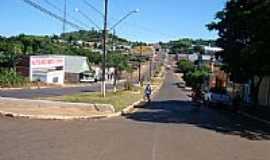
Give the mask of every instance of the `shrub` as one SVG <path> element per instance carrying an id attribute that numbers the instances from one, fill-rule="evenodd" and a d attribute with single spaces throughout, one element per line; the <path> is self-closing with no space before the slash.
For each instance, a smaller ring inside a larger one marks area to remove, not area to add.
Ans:
<path id="1" fill-rule="evenodd" d="M 177 67 L 179 70 L 180 71 L 184 73 L 192 72 L 195 68 L 194 64 L 188 60 L 183 59 L 183 60 L 178 61 L 177 63 Z"/>
<path id="2" fill-rule="evenodd" d="M 183 77 L 187 84 L 187 85 L 192 87 L 193 88 L 199 88 L 203 82 L 204 82 L 205 78 L 209 76 L 209 71 L 204 68 L 198 68 L 200 69 L 195 69 L 193 72 L 189 72 L 183 75 L 185 76 Z"/>
<path id="3" fill-rule="evenodd" d="M 0 87 L 18 87 L 25 86 L 27 83 L 27 79 L 17 74 L 14 70 L 10 69 L 11 70 L 7 69 L 0 69 Z"/>

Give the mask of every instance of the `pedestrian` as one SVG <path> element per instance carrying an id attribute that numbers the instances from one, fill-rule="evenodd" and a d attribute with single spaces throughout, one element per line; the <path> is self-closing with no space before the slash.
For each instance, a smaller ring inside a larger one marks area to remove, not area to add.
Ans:
<path id="1" fill-rule="evenodd" d="M 152 88 L 150 83 L 148 83 L 145 88 L 144 95 L 144 99 L 147 98 L 147 101 L 150 102 L 151 102 L 151 100 Z"/>

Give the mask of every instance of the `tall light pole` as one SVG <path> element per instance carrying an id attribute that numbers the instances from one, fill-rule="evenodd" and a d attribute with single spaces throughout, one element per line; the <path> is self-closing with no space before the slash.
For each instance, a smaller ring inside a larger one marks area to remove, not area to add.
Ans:
<path id="1" fill-rule="evenodd" d="M 141 10 L 137 9 L 135 10 L 130 11 L 128 14 L 127 14 L 118 20 L 118 21 L 109 29 L 113 31 L 112 42 L 112 46 L 114 51 L 114 45 L 115 41 L 114 43 L 114 38 L 116 35 L 116 27 L 120 25 L 123 21 L 132 15 L 139 12 Z"/>
<path id="2" fill-rule="evenodd" d="M 126 19 L 133 14 L 137 13 L 141 10 L 137 9 L 135 10 L 130 11 L 128 14 L 127 14 L 118 20 L 110 29 L 114 29 L 115 28 L 122 22 Z"/>
<path id="3" fill-rule="evenodd" d="M 140 42 L 140 51 L 139 64 L 139 71 L 138 82 L 140 86 L 142 85 L 141 80 L 141 60 L 143 53 L 142 42 Z"/>
<path id="4" fill-rule="evenodd" d="M 105 6 L 104 6 L 105 8 L 104 21 L 103 38 L 103 55 L 102 72 L 102 92 L 104 98 L 106 95 L 106 76 L 105 78 L 106 74 L 106 63 L 107 47 L 107 29 L 108 13 L 108 0 L 105 0 Z"/>

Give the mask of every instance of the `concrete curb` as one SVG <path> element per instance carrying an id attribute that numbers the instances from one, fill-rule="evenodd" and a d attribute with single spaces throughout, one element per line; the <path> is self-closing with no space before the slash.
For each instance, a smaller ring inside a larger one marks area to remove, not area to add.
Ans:
<path id="1" fill-rule="evenodd" d="M 32 119 L 43 120 L 75 120 L 92 119 L 100 119 L 108 117 L 105 115 L 99 115 L 83 116 L 67 116 L 51 115 L 32 115 L 22 114 L 10 112 L 0 111 L 0 114 L 7 117 L 22 118 Z"/>
<path id="2" fill-rule="evenodd" d="M 108 112 L 115 112 L 115 108 L 110 104 L 97 104 L 79 103 L 75 103 L 56 101 L 40 100 L 20 99 L 12 98 L 0 97 L 0 102 L 6 101 L 6 103 L 25 103 L 25 105 L 32 104 L 30 103 L 35 103 L 34 107 L 39 106 L 37 107 L 43 106 L 45 107 L 50 106 L 57 105 L 64 108 L 69 106 L 74 107 L 79 107 L 93 109 L 93 111 L 97 111 L 98 114 L 86 116 L 72 115 L 67 116 L 63 115 L 48 115 L 30 114 L 26 114 L 18 113 L 14 112 L 4 111 L 0 109 L 0 115 L 6 116 L 9 117 L 34 119 L 53 120 L 66 120 L 87 119 L 95 119 L 106 118 L 108 114 Z"/>
<path id="3" fill-rule="evenodd" d="M 59 105 L 63 107 L 73 106 L 80 107 L 85 107 L 95 109 L 97 111 L 102 111 L 100 112 L 108 111 L 115 112 L 115 109 L 113 105 L 109 104 L 99 104 L 81 103 L 77 103 L 67 102 L 59 101 L 41 100 L 23 99 L 12 98 L 6 97 L 0 97 L 0 101 L 20 102 L 18 103 L 22 102 L 32 104 L 30 103 L 35 103 L 40 107 L 42 105 L 50 104 L 51 105 Z"/>

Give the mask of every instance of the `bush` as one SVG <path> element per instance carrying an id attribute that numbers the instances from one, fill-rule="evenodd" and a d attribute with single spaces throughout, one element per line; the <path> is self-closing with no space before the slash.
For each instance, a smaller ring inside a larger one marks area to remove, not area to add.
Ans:
<path id="1" fill-rule="evenodd" d="M 199 68 L 201 69 L 196 69 L 192 72 L 189 72 L 183 75 L 185 76 L 183 77 L 187 84 L 187 85 L 192 87 L 193 88 L 199 88 L 203 82 L 204 82 L 205 78 L 209 76 L 209 72 L 204 68 Z"/>
<path id="2" fill-rule="evenodd" d="M 183 59 L 183 60 L 178 61 L 177 63 L 177 67 L 179 70 L 180 71 L 184 73 L 192 72 L 195 68 L 194 64 L 188 60 Z"/>
<path id="3" fill-rule="evenodd" d="M 27 83 L 27 82 L 26 78 L 23 77 L 17 74 L 15 71 L 11 69 L 12 70 L 6 69 L 0 69 L 0 87 L 21 87 L 26 85 Z"/>

